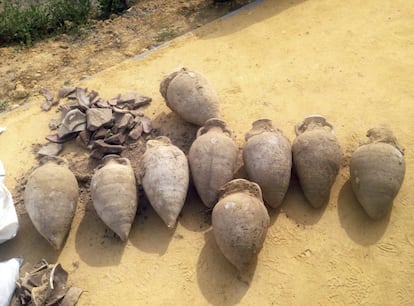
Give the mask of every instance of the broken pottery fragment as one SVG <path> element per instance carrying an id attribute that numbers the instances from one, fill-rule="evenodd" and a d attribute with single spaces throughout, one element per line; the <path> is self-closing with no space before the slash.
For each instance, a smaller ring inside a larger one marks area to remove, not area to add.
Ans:
<path id="1" fill-rule="evenodd" d="M 71 133 L 59 138 L 58 134 L 47 135 L 45 138 L 47 140 L 54 143 L 63 143 L 73 139 L 77 137 L 77 133 Z"/>
<path id="2" fill-rule="evenodd" d="M 112 110 L 108 108 L 91 108 L 86 111 L 87 130 L 94 131 L 96 130 L 102 126 L 104 126 L 108 124 L 112 121 Z"/>
<path id="3" fill-rule="evenodd" d="M 77 88 L 76 91 L 76 98 L 78 101 L 80 108 L 85 111 L 90 108 L 90 100 L 86 93 L 86 90 L 81 88 Z"/>
<path id="4" fill-rule="evenodd" d="M 92 134 L 90 131 L 86 130 L 84 130 L 79 133 L 76 139 L 77 143 L 82 147 L 84 148 L 88 148 L 91 138 Z"/>
<path id="5" fill-rule="evenodd" d="M 58 136 L 61 138 L 66 135 L 71 133 L 83 131 L 86 127 L 86 115 L 78 109 L 75 109 L 68 112 L 63 119 L 58 131 Z"/>
<path id="6" fill-rule="evenodd" d="M 76 87 L 64 87 L 60 89 L 59 88 L 58 95 L 58 99 L 64 98 L 68 96 L 76 91 Z"/>
<path id="7" fill-rule="evenodd" d="M 67 287 L 68 273 L 60 264 L 49 264 L 46 260 L 42 259 L 41 261 L 34 265 L 33 269 L 29 272 L 28 272 L 16 282 L 15 301 L 11 305 L 56 305 L 75 306 L 82 292 L 82 289 L 75 287 Z"/>
<path id="8" fill-rule="evenodd" d="M 41 88 L 40 93 L 43 94 L 46 100 L 42 103 L 41 108 L 44 111 L 48 111 L 50 110 L 52 106 L 57 104 L 59 100 L 57 99 L 55 100 L 51 92 L 45 88 Z"/>
<path id="9" fill-rule="evenodd" d="M 94 141 L 92 148 L 93 149 L 91 157 L 99 159 L 108 154 L 120 154 L 125 148 L 124 146 L 120 145 L 113 145 L 106 143 L 104 140 L 101 139 Z"/>
<path id="10" fill-rule="evenodd" d="M 105 142 L 110 144 L 117 145 L 123 144 L 125 142 L 126 136 L 123 132 L 118 132 L 120 133 L 117 133 L 105 138 Z"/>
<path id="11" fill-rule="evenodd" d="M 108 133 L 112 130 L 102 127 L 100 128 L 93 133 L 93 139 L 97 140 L 98 139 L 103 139 L 107 137 Z"/>
<path id="12" fill-rule="evenodd" d="M 142 125 L 141 123 L 137 123 L 134 127 L 129 133 L 128 135 L 131 139 L 136 140 L 142 135 L 143 130 Z"/>
<path id="13" fill-rule="evenodd" d="M 121 129 L 128 128 L 134 120 L 134 118 L 132 114 L 128 113 L 114 113 L 114 116 L 115 120 L 114 125 L 119 129 Z"/>
<path id="14" fill-rule="evenodd" d="M 151 132 L 152 130 L 152 126 L 151 121 L 148 117 L 144 116 L 142 117 L 141 118 L 142 127 L 145 134 L 146 132 L 147 134 Z"/>
<path id="15" fill-rule="evenodd" d="M 126 93 L 121 95 L 118 100 L 117 102 L 117 106 L 122 108 L 135 109 L 150 103 L 153 100 L 149 97 L 147 97 L 139 94 L 135 92 L 128 92 Z"/>
<path id="16" fill-rule="evenodd" d="M 41 148 L 37 153 L 38 155 L 43 156 L 57 156 L 63 150 L 63 146 L 62 144 L 50 142 L 50 143 L 47 144 L 41 147 Z"/>

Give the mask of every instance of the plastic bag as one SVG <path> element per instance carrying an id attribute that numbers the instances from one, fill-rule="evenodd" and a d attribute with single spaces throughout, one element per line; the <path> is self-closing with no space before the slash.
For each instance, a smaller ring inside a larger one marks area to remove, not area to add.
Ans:
<path id="1" fill-rule="evenodd" d="M 4 184 L 5 174 L 3 165 L 0 160 L 0 244 L 15 237 L 19 227 L 18 220 L 11 194 Z"/>
<path id="2" fill-rule="evenodd" d="M 23 260 L 22 258 L 13 258 L 7 261 L 0 262 L 0 306 L 9 306 L 16 286 L 16 282 L 19 278 L 19 270 Z"/>

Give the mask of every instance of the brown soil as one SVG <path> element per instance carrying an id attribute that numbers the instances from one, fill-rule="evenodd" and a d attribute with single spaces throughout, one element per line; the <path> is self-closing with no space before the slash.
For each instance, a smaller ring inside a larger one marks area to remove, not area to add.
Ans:
<path id="1" fill-rule="evenodd" d="M 92 21 L 91 25 L 78 30 L 75 34 L 58 36 L 54 38 L 39 42 L 28 48 L 23 48 L 19 46 L 0 48 L 0 103 L 6 103 L 9 109 L 13 109 L 39 95 L 39 89 L 44 88 L 57 89 L 64 85 L 75 84 L 85 78 L 134 56 L 154 48 L 163 43 L 222 16 L 236 7 L 230 1 L 214 5 L 212 0 L 162 1 L 158 0 L 135 1 L 133 6 L 120 16 L 112 15 L 110 19 L 103 21 Z"/>

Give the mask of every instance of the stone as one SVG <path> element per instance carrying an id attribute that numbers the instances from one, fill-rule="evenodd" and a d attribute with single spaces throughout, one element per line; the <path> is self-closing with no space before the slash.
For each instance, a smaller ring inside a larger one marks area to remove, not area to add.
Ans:
<path id="1" fill-rule="evenodd" d="M 13 92 L 12 93 L 12 97 L 15 99 L 23 99 L 27 97 L 28 97 L 29 93 L 25 88 L 20 82 L 17 82 L 15 86 L 15 88 Z"/>
<path id="2" fill-rule="evenodd" d="M 112 120 L 112 110 L 108 108 L 91 108 L 86 111 L 87 125 L 88 130 L 92 131 L 96 130 L 102 126 L 109 124 Z"/>
<path id="3" fill-rule="evenodd" d="M 61 124 L 61 120 L 56 118 L 52 118 L 49 122 L 49 124 L 48 125 L 50 130 L 54 130 L 58 129 Z"/>

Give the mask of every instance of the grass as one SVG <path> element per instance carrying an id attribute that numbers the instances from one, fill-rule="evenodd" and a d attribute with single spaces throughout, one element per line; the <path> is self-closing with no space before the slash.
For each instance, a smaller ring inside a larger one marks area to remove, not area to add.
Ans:
<path id="1" fill-rule="evenodd" d="M 0 112 L 3 112 L 7 110 L 9 105 L 10 104 L 6 101 L 2 102 L 0 104 Z"/>
<path id="2" fill-rule="evenodd" d="M 174 30 L 170 29 L 165 29 L 158 33 L 157 38 L 156 38 L 158 42 L 163 42 L 167 40 L 169 40 L 175 37 L 175 33 Z"/>
<path id="3" fill-rule="evenodd" d="M 0 46 L 15 43 L 31 46 L 30 45 L 36 40 L 62 33 L 69 33 L 80 26 L 87 24 L 90 19 L 96 17 L 93 16 L 94 8 L 91 0 L 48 0 L 44 1 L 38 0 L 0 0 Z M 97 0 L 100 11 L 99 16 L 105 17 L 113 13 L 126 9 L 125 0 Z"/>

